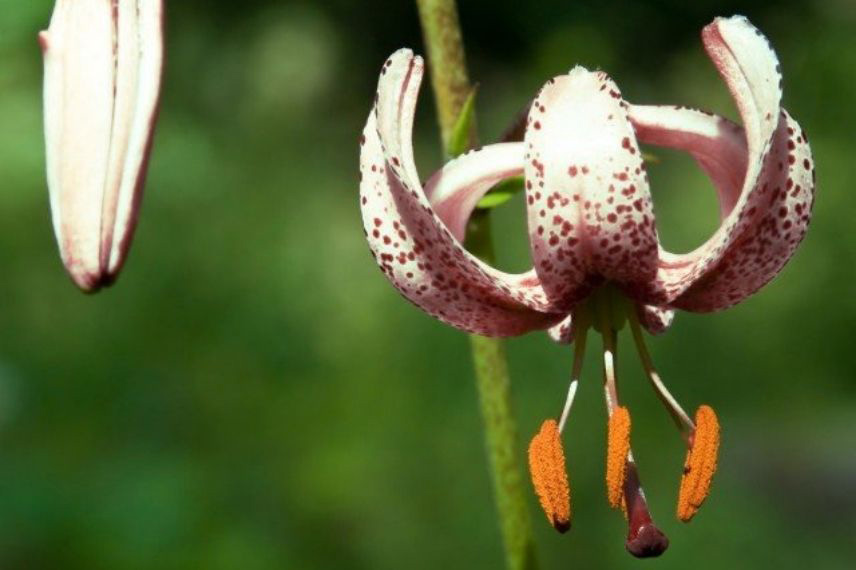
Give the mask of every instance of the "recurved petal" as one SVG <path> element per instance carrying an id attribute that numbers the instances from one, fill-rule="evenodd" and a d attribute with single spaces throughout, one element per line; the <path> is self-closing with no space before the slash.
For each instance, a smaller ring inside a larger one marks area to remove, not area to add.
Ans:
<path id="1" fill-rule="evenodd" d="M 511 275 L 497 271 L 468 253 L 432 209 L 418 179 L 412 155 L 411 136 L 413 108 L 422 74 L 422 60 L 402 49 L 390 58 L 381 77 L 377 105 L 368 118 L 361 142 L 361 207 L 366 235 L 372 252 L 385 275 L 406 298 L 430 314 L 449 324 L 466 331 L 495 336 L 507 336 L 547 327 L 560 320 L 563 316 L 538 311 L 547 304 L 535 274 Z M 440 178 L 455 178 L 458 167 L 472 173 L 472 167 L 456 160 Z"/>
<path id="2" fill-rule="evenodd" d="M 726 83 L 736 103 L 742 118 L 747 150 L 746 169 L 739 192 L 725 193 L 734 204 L 720 226 L 707 242 L 694 251 L 683 255 L 675 255 L 661 249 L 657 279 L 641 298 L 655 304 L 665 304 L 678 297 L 717 264 L 726 252 L 756 220 L 757 211 L 751 211 L 752 196 L 762 190 L 759 180 L 778 122 L 781 94 L 781 80 L 778 61 L 766 38 L 743 17 L 736 16 L 728 19 L 719 18 L 703 29 L 702 38 L 708 54 Z M 723 178 L 716 183 L 723 184 Z"/>
<path id="3" fill-rule="evenodd" d="M 136 221 L 157 109 L 162 63 L 162 2 L 158 0 L 120 0 L 115 7 L 102 0 L 59 0 L 56 4 L 49 29 L 39 35 L 45 61 L 44 98 L 47 169 L 54 226 L 62 258 L 71 277 L 84 290 L 93 291 L 114 280 L 126 256 Z"/>
<path id="4" fill-rule="evenodd" d="M 742 183 L 746 173 L 747 150 L 743 129 L 738 125 L 721 116 L 685 107 L 629 105 L 629 116 L 639 142 L 685 151 L 692 155 L 701 168 L 711 179 L 717 191 L 721 218 L 725 218 L 733 209 L 740 195 Z"/>
<path id="5" fill-rule="evenodd" d="M 435 212 L 459 242 L 463 242 L 468 221 L 479 200 L 495 185 L 505 179 L 522 174 L 524 148 L 522 143 L 499 143 L 471 151 L 452 160 L 430 178 L 426 184 L 424 191 Z"/>
<path id="6" fill-rule="evenodd" d="M 562 321 L 548 329 L 548 335 L 553 341 L 559 344 L 570 344 L 573 342 L 574 334 L 574 318 L 569 313 Z"/>
<path id="7" fill-rule="evenodd" d="M 660 334 L 666 331 L 671 325 L 675 316 L 675 311 L 667 308 L 650 305 L 637 305 L 636 310 L 640 322 L 645 329 L 652 334 Z"/>
<path id="8" fill-rule="evenodd" d="M 759 183 L 759 191 L 753 195 L 747 206 L 747 215 L 756 220 L 725 253 L 714 269 L 673 302 L 673 306 L 687 310 L 703 312 L 719 310 L 736 304 L 755 292 L 777 275 L 793 254 L 805 235 L 810 219 L 814 200 L 815 178 L 814 164 L 807 139 L 797 122 L 782 109 L 779 125 Z"/>
<path id="9" fill-rule="evenodd" d="M 657 269 L 657 238 L 647 178 L 633 130 L 627 118 L 626 106 L 614 82 L 602 72 L 592 73 L 578 66 L 568 74 L 553 79 L 544 86 L 531 106 L 525 138 L 526 152 L 524 161 L 530 241 L 536 270 L 549 297 L 567 310 L 588 293 L 592 285 L 605 278 L 623 284 L 643 283 L 652 279 Z"/>

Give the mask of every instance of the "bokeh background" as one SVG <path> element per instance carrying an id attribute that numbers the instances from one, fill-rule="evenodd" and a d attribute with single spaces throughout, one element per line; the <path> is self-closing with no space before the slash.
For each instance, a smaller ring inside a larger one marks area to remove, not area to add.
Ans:
<path id="1" fill-rule="evenodd" d="M 384 57 L 402 45 L 422 51 L 417 16 L 411 1 L 168 1 L 168 58 L 162 107 L 141 220 L 130 259 L 117 285 L 93 297 L 80 294 L 62 272 L 50 225 L 43 162 L 40 56 L 35 34 L 49 22 L 52 1 L 0 0 L 0 567 L 6 569 L 502 568 L 502 560 L 466 339 L 402 301 L 377 270 L 363 241 L 357 201 L 357 141 Z M 545 80 L 579 63 L 609 71 L 632 102 L 687 104 L 737 116 L 728 94 L 702 52 L 698 31 L 716 15 L 745 14 L 769 36 L 783 63 L 786 105 L 810 133 L 820 186 L 813 224 L 800 251 L 777 280 L 740 307 L 714 315 L 679 315 L 670 333 L 649 343 L 662 375 L 689 409 L 706 402 L 717 408 L 725 433 L 713 495 L 690 526 L 673 517 L 683 455 L 680 440 L 645 381 L 627 338 L 621 344 L 621 386 L 634 415 L 634 446 L 653 512 L 673 546 L 660 560 L 638 563 L 623 550 L 624 520 L 603 501 L 604 419 L 596 341 L 591 343 L 587 368 L 566 438 L 576 523 L 569 535 L 555 535 L 530 498 L 542 568 L 851 568 L 856 550 L 856 359 L 854 348 L 856 256 L 854 182 L 856 178 L 856 4 L 850 0 L 762 1 L 461 0 L 461 17 L 473 78 L 480 83 L 478 110 L 482 141 L 493 141 Z M 660 233 L 670 249 L 687 251 L 705 240 L 717 223 L 713 187 L 685 155 L 657 151 L 660 162 L 650 167 Z M 538 333 L 508 342 L 521 450 L 542 420 L 560 410 L 571 354 Z M 522 200 L 517 198 L 495 212 L 500 268 L 520 271 L 528 266 Z M 440 164 L 430 91 L 424 88 L 417 123 L 418 162 L 424 177 Z"/>

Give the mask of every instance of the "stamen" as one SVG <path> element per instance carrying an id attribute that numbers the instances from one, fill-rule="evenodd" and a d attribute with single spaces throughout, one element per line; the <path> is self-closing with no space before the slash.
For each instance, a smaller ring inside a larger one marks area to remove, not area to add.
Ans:
<path id="1" fill-rule="evenodd" d="M 572 405 L 575 398 L 576 391 L 578 386 L 578 381 L 575 379 L 570 383 L 566 399 L 558 426 L 558 430 L 561 434 L 563 430 Z"/>
<path id="2" fill-rule="evenodd" d="M 607 410 L 610 416 L 618 405 L 618 399 L 617 386 L 614 361 L 615 349 L 615 333 L 610 329 L 602 332 L 604 343 L 603 355 L 604 363 L 604 385 L 605 399 Z"/>
<path id="3" fill-rule="evenodd" d="M 693 422 L 664 384 L 654 366 L 649 352 L 647 348 L 637 315 L 635 310 L 630 310 L 629 315 L 629 320 L 635 344 L 647 376 L 658 397 L 670 414 L 688 445 L 690 437 L 695 428 Z"/>
<path id="4" fill-rule="evenodd" d="M 717 458 L 720 439 L 720 430 L 718 420 L 715 413 L 711 407 L 703 405 L 698 408 L 695 416 L 696 428 L 692 438 L 691 446 L 688 452 L 681 481 L 677 511 L 677 517 L 684 522 L 689 522 L 694 516 L 709 494 L 711 482 L 717 466 Z"/>
<path id="5" fill-rule="evenodd" d="M 622 506 L 623 493 L 628 455 L 630 448 L 630 439 L 631 419 L 626 407 L 617 407 L 609 418 L 608 427 L 606 474 L 607 499 L 612 508 L 618 508 Z"/>
<path id="6" fill-rule="evenodd" d="M 575 324 L 574 339 L 574 351 L 571 380 L 569 387 L 567 396 L 559 422 L 558 429 L 561 434 L 563 430 L 574 399 L 579 379 L 580 379 L 586 345 L 588 325 L 584 322 L 579 322 Z"/>
<path id="7" fill-rule="evenodd" d="M 571 528 L 571 515 L 570 492 L 567 475 L 565 468 L 565 460 L 558 426 L 555 420 L 549 419 L 542 424 L 540 431 L 532 438 L 528 451 L 530 472 L 533 484 L 540 503 L 551 525 L 562 534 Z"/>

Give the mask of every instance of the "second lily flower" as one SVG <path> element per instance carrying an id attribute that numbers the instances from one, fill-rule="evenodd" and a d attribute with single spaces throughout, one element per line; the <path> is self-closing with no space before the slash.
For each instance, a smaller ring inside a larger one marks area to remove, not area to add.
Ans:
<path id="1" fill-rule="evenodd" d="M 157 111 L 163 58 L 162 17 L 162 0 L 57 0 L 49 28 L 38 36 L 45 59 L 44 105 L 47 172 L 53 223 L 62 259 L 71 278 L 83 291 L 94 291 L 114 281 L 126 257 L 136 223 Z"/>

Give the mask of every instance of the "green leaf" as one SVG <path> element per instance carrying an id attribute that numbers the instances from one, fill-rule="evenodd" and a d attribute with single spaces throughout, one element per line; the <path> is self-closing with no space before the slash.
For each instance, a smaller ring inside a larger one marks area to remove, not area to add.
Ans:
<path id="1" fill-rule="evenodd" d="M 660 158 L 656 154 L 644 151 L 642 151 L 641 156 L 644 162 L 651 164 L 658 164 L 661 162 Z"/>
<path id="2" fill-rule="evenodd" d="M 464 153 L 469 149 L 470 134 L 474 124 L 475 116 L 475 98 L 478 86 L 474 86 L 470 92 L 461 110 L 457 120 L 453 128 L 448 144 L 447 151 L 450 157 L 454 157 Z"/>
<path id="3" fill-rule="evenodd" d="M 515 176 L 502 181 L 493 188 L 477 203 L 476 207 L 480 209 L 489 209 L 494 208 L 510 200 L 514 195 L 523 190 L 524 184 L 523 176 Z"/>

